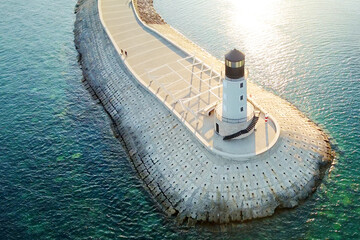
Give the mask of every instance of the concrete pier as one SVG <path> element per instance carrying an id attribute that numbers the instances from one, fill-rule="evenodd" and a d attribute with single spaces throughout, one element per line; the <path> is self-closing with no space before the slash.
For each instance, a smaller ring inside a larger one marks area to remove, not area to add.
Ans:
<path id="1" fill-rule="evenodd" d="M 120 0 L 98 0 L 85 0 L 78 3 L 75 27 L 75 42 L 80 55 L 80 61 L 86 81 L 93 95 L 97 97 L 113 120 L 115 125 L 115 134 L 120 137 L 122 142 L 127 149 L 133 165 L 148 190 L 162 209 L 170 215 L 174 215 L 181 223 L 184 219 L 225 223 L 231 221 L 242 221 L 272 215 L 277 207 L 294 207 L 311 193 L 322 175 L 325 166 L 330 162 L 332 156 L 327 136 L 314 124 L 289 103 L 251 83 L 249 88 L 255 102 L 277 119 L 281 130 L 276 143 L 269 151 L 236 161 L 214 154 L 202 143 L 196 139 L 179 112 L 180 117 L 168 109 L 175 106 L 160 100 L 149 87 L 150 83 L 143 80 L 149 78 L 148 72 L 157 67 L 153 64 L 159 64 L 158 60 L 164 57 L 169 61 L 175 62 L 188 56 L 182 48 L 188 45 L 189 40 L 177 39 L 181 43 L 175 44 L 165 39 L 162 35 L 176 38 L 177 33 L 166 24 L 156 24 L 158 34 L 150 30 L 139 21 L 128 1 Z M 217 61 L 212 58 L 201 58 L 207 54 L 194 44 L 190 44 L 195 52 L 200 52 L 195 56 L 209 66 L 220 66 L 220 62 L 213 64 L 207 61 Z M 121 49 L 127 50 L 128 56 L 120 56 Z"/>

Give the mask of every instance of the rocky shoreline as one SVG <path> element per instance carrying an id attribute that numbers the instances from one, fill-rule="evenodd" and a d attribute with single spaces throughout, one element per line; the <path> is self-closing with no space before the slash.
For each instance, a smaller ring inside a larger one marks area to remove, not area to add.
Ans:
<path id="1" fill-rule="evenodd" d="M 76 18 L 74 31 L 75 39 L 75 45 L 79 53 L 79 62 L 83 71 L 85 86 L 94 97 L 99 100 L 113 121 L 113 130 L 127 151 L 133 165 L 145 187 L 153 197 L 162 210 L 170 216 L 175 216 L 179 222 L 188 221 L 191 225 L 194 221 L 205 222 L 226 223 L 232 221 L 243 221 L 272 215 L 276 208 L 283 207 L 290 208 L 295 206 L 315 190 L 331 161 L 332 157 L 332 152 L 326 135 L 322 133 L 324 143 L 319 150 L 313 149 L 310 154 L 311 158 L 303 163 L 303 168 L 309 170 L 300 174 L 302 180 L 296 181 L 295 175 L 292 179 L 293 183 L 279 186 L 275 188 L 252 191 L 244 184 L 254 185 L 258 178 L 251 179 L 253 174 L 252 169 L 261 175 L 257 168 L 259 164 L 266 164 L 268 170 L 261 172 L 266 175 L 280 162 L 256 158 L 243 164 L 215 159 L 193 136 L 171 112 L 153 96 L 146 91 L 124 66 L 122 60 L 104 29 L 99 17 L 97 0 L 80 0 L 75 10 Z M 304 142 L 288 138 L 285 130 L 280 141 L 270 154 L 298 154 L 303 157 L 296 147 Z M 236 175 L 230 175 L 236 180 L 216 186 L 207 186 L 207 175 L 202 174 L 203 169 L 209 169 L 218 179 L 219 175 L 229 178 L 229 167 L 236 169 L 242 166 Z M 179 136 L 175 143 L 170 140 L 170 134 Z M 237 189 L 242 188 L 228 194 L 226 189 Z M 284 170 L 287 162 L 281 158 Z M 153 15 L 147 13 L 146 16 L 151 19 Z M 194 170 L 188 169 L 187 164 L 191 165 Z M 193 158 L 183 159 L 190 154 Z M 220 186 L 224 191 L 216 190 Z M 314 129 L 320 130 L 314 124 Z M 237 186 L 239 181 L 242 186 Z M 149 6 L 145 4 L 139 6 Z M 158 25 L 168 25 L 162 23 Z M 287 108 L 291 109 L 290 104 Z"/>
<path id="2" fill-rule="evenodd" d="M 134 0 L 134 5 L 135 5 L 140 17 L 141 17 L 141 20 L 148 24 L 166 24 L 166 23 L 162 17 L 157 13 L 153 6 L 153 0 Z"/>

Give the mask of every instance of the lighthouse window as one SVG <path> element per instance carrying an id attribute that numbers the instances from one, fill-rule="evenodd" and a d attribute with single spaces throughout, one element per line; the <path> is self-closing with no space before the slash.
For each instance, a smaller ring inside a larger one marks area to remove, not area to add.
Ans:
<path id="1" fill-rule="evenodd" d="M 240 83 L 240 88 L 243 88 L 243 83 Z"/>
<path id="2" fill-rule="evenodd" d="M 231 67 L 232 67 L 232 64 L 230 63 L 233 63 L 227 60 L 225 60 L 225 62 L 226 66 Z"/>
<path id="3" fill-rule="evenodd" d="M 243 107 L 242 108 L 241 106 L 240 111 L 243 112 Z"/>
<path id="4" fill-rule="evenodd" d="M 240 100 L 243 100 L 243 95 L 241 95 L 240 98 Z"/>

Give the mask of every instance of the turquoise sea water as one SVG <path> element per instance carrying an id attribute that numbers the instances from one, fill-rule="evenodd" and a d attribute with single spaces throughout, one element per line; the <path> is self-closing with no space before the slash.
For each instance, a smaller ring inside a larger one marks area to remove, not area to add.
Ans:
<path id="1" fill-rule="evenodd" d="M 99 105 L 91 99 L 81 83 L 82 75 L 76 60 L 77 53 L 73 44 L 74 0 L 52 1 L 37 0 L 25 1 L 1 0 L 0 7 L 0 158 L 0 239 L 107 239 L 122 238 L 139 239 L 143 238 L 228 239 L 299 239 L 304 238 L 359 239 L 360 205 L 360 146 L 359 142 L 360 132 L 360 3 L 355 0 L 344 2 L 338 0 L 326 1 L 261 1 L 255 0 L 243 10 L 246 2 L 225 0 L 192 1 L 186 0 L 155 0 L 155 7 L 168 22 L 212 54 L 219 58 L 233 46 L 245 51 L 251 80 L 256 82 L 290 101 L 331 135 L 334 146 L 338 154 L 335 167 L 317 191 L 299 207 L 291 210 L 280 211 L 272 217 L 245 223 L 226 226 L 227 232 L 218 232 L 219 228 L 204 226 L 192 228 L 176 225 L 173 220 L 165 217 L 143 189 L 132 170 L 120 143 L 112 135 L 110 121 Z"/>

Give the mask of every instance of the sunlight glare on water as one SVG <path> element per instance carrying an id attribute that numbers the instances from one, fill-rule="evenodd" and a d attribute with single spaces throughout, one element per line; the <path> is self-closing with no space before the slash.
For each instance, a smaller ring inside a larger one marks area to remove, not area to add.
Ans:
<path id="1" fill-rule="evenodd" d="M 282 44 L 287 37 L 287 35 L 282 31 L 281 26 L 285 21 L 289 21 L 284 10 L 282 11 L 284 7 L 284 0 L 255 0 L 251 1 L 247 0 L 225 0 L 221 8 L 220 12 L 225 13 L 222 21 L 224 32 L 228 41 L 235 42 L 234 46 L 238 46 L 249 58 L 248 63 L 252 64 L 253 55 L 261 58 L 261 66 L 263 70 L 266 70 L 266 75 L 271 76 L 277 79 L 276 81 L 271 81 L 271 85 L 276 85 L 278 89 L 283 89 L 286 85 L 279 74 L 276 73 L 275 69 L 279 69 L 273 63 L 279 62 L 270 60 L 279 54 L 274 55 L 273 52 L 267 51 L 267 49 L 277 49 L 280 53 Z"/>
<path id="2" fill-rule="evenodd" d="M 248 33 L 261 36 L 262 35 L 274 31 L 273 23 L 277 21 L 281 21 L 281 15 L 275 15 L 275 11 L 277 7 L 279 0 L 256 0 L 252 1 L 246 0 L 225 0 L 226 8 L 226 12 L 228 17 L 226 20 L 226 28 L 227 36 L 231 37 L 235 36 L 232 34 L 239 29 Z"/>

